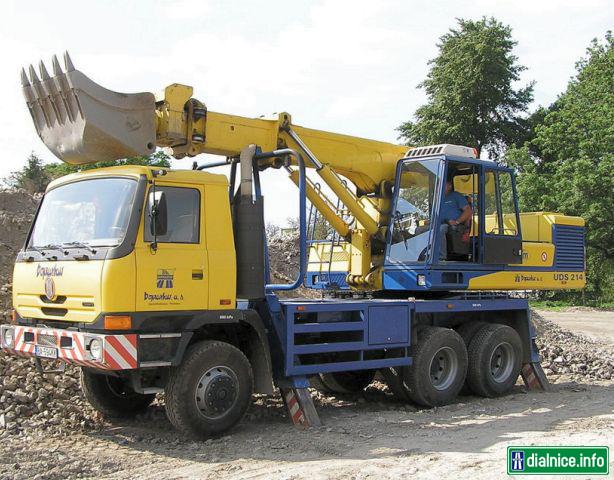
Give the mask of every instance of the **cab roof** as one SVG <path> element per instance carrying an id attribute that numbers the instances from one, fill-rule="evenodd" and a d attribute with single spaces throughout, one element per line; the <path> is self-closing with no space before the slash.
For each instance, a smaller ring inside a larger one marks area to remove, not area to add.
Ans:
<path id="1" fill-rule="evenodd" d="M 125 177 L 137 179 L 144 175 L 149 181 L 155 178 L 164 181 L 191 184 L 213 184 L 228 185 L 228 180 L 226 176 L 222 174 L 217 174 L 196 170 L 185 170 L 179 169 L 175 170 L 163 167 L 132 165 L 123 165 L 110 167 L 86 170 L 61 177 L 54 180 L 49 184 L 48 189 L 52 189 L 64 184 L 81 180 L 105 177 Z"/>

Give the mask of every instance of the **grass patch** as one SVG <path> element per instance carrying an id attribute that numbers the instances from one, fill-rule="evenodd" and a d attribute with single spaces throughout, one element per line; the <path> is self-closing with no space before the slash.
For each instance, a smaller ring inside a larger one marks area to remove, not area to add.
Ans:
<path id="1" fill-rule="evenodd" d="M 531 308 L 544 310 L 559 311 L 572 307 L 587 307 L 605 310 L 614 310 L 614 301 L 604 302 L 589 302 L 585 305 L 576 302 L 563 300 L 530 300 L 530 304 Z"/>

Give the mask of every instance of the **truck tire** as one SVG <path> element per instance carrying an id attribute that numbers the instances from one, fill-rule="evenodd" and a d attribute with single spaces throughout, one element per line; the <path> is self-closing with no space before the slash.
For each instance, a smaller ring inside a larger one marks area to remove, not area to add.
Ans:
<path id="1" fill-rule="evenodd" d="M 478 395 L 486 397 L 496 397 L 509 392 L 516 382 L 520 373 L 522 358 L 522 344 L 518 333 L 511 327 L 497 323 L 484 325 L 475 335 L 469 346 L 468 353 L 468 367 L 467 382 L 472 391 Z"/>
<path id="2" fill-rule="evenodd" d="M 468 349 L 471 341 L 475 335 L 483 326 L 487 325 L 487 322 L 477 321 L 471 321 L 473 322 L 462 323 L 456 330 L 463 340 Z"/>
<path id="3" fill-rule="evenodd" d="M 415 346 L 412 365 L 403 369 L 404 373 L 404 382 L 409 397 L 414 403 L 426 407 L 431 407 L 445 405 L 452 402 L 457 396 L 465 381 L 467 369 L 467 351 L 464 341 L 458 333 L 451 329 L 439 327 L 425 327 L 419 332 L 417 345 Z"/>
<path id="4" fill-rule="evenodd" d="M 330 394 L 334 392 L 328 388 L 322 381 L 319 374 L 317 374 L 310 377 L 309 378 L 310 388 L 314 388 L 320 392 L 327 394 Z"/>
<path id="5" fill-rule="evenodd" d="M 177 429 L 195 438 L 200 439 L 223 433 L 240 421 L 249 405 L 253 389 L 253 377 L 251 365 L 245 355 L 237 348 L 227 343 L 219 341 L 202 341 L 189 347 L 182 363 L 171 370 L 165 392 L 165 405 L 168 418 Z"/>
<path id="6" fill-rule="evenodd" d="M 336 372 L 319 374 L 320 381 L 328 391 L 335 393 L 356 393 L 365 389 L 368 385 L 372 383 L 375 376 L 375 370 L 360 370 L 358 371 Z"/>
<path id="7" fill-rule="evenodd" d="M 475 335 L 481 328 L 487 324 L 486 322 L 478 321 L 474 321 L 470 322 L 466 322 L 459 326 L 456 330 L 463 340 L 468 352 L 469 350 L 469 346 L 471 341 Z M 459 394 L 459 395 L 464 396 L 470 395 L 474 393 L 469 385 L 466 379 Z"/>
<path id="8" fill-rule="evenodd" d="M 404 383 L 405 371 L 408 367 L 391 367 L 389 368 L 385 368 L 380 370 L 384 379 L 390 390 L 397 399 L 403 402 L 410 402 L 411 400 L 406 386 Z"/>
<path id="9" fill-rule="evenodd" d="M 81 387 L 85 397 L 92 407 L 106 417 L 113 418 L 129 418 L 147 409 L 155 397 L 155 394 L 140 394 L 133 391 L 126 381 L 120 378 L 116 377 L 92 372 L 85 369 L 81 369 L 80 379 L 81 383 Z"/>

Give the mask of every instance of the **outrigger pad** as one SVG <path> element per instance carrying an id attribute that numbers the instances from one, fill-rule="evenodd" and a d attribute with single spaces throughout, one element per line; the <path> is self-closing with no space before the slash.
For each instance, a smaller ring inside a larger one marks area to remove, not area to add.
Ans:
<path id="1" fill-rule="evenodd" d="M 528 390 L 537 390 L 550 391 L 550 384 L 541 366 L 540 362 L 527 362 L 522 366 L 521 375 Z"/>
<path id="2" fill-rule="evenodd" d="M 128 94 L 111 91 L 97 84 L 75 68 L 67 52 L 64 56 L 65 72 L 61 68 L 57 57 L 53 55 L 52 64 L 53 76 L 50 76 L 43 62 L 39 64 L 40 80 L 33 66 L 29 66 L 29 77 L 23 68 L 21 72 L 22 90 L 38 134 L 47 147 L 60 159 L 71 164 L 84 164 L 102 161 L 110 161 L 134 156 L 149 155 L 155 151 L 156 135 L 155 98 L 151 92 Z"/>
<path id="3" fill-rule="evenodd" d="M 305 428 L 321 426 L 321 422 L 310 393 L 307 388 L 281 388 L 282 396 L 287 407 L 294 426 Z"/>

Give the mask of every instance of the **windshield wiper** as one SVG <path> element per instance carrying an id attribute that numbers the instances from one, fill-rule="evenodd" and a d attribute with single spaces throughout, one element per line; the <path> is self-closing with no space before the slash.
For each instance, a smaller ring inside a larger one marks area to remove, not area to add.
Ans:
<path id="1" fill-rule="evenodd" d="M 64 253 L 60 245 L 48 244 L 47 245 L 39 246 L 30 245 L 30 246 L 26 248 L 26 251 L 35 251 L 41 254 L 41 256 L 45 257 L 49 260 L 57 260 L 57 255 L 49 256 L 51 257 L 46 257 L 46 253 L 45 250 L 54 250 Z M 34 259 L 30 256 L 29 258 Z"/>
<path id="2" fill-rule="evenodd" d="M 66 242 L 62 244 L 62 247 L 69 248 L 82 248 L 87 250 L 93 254 L 95 254 L 96 250 L 86 243 L 78 241 L 74 241 L 70 242 Z"/>

